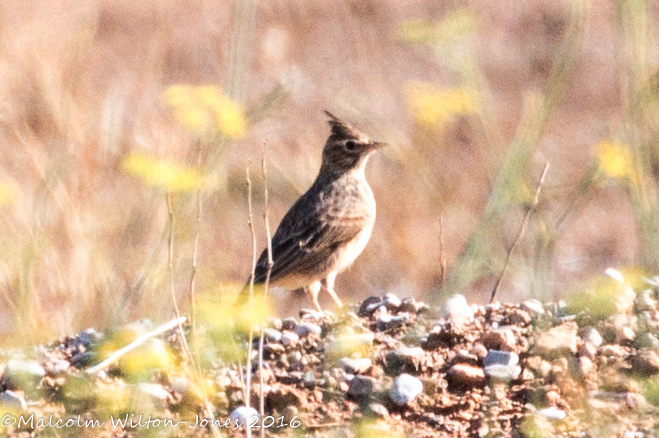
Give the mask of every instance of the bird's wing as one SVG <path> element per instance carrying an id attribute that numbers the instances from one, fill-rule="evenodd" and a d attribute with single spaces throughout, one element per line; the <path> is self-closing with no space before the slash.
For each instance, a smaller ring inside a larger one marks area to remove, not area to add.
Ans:
<path id="1" fill-rule="evenodd" d="M 326 212 L 320 211 L 305 216 L 296 214 L 293 207 L 290 212 L 285 216 L 272 239 L 272 252 L 273 264 L 270 275 L 270 280 L 275 281 L 291 274 L 303 274 L 316 265 L 326 262 L 335 250 L 354 239 L 364 228 L 368 221 L 367 217 L 354 216 L 346 217 L 340 213 L 334 216 L 329 216 Z M 255 283 L 264 283 L 267 274 L 268 262 L 267 248 L 261 255 L 257 264 L 255 274 Z"/>

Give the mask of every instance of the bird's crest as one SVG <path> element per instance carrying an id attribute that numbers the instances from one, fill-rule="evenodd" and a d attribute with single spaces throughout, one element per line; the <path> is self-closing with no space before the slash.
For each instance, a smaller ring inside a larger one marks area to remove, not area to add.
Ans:
<path id="1" fill-rule="evenodd" d="M 364 136 L 363 134 L 355 129 L 347 123 L 341 120 L 330 112 L 325 109 L 325 113 L 329 118 L 328 123 L 331 128 L 331 135 L 338 138 L 353 138 L 357 139 Z"/>

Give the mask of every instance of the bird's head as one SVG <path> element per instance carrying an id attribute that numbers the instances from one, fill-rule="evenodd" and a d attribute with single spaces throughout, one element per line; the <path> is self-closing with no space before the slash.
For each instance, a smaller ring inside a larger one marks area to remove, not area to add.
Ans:
<path id="1" fill-rule="evenodd" d="M 324 147 L 322 160 L 321 173 L 342 174 L 355 169 L 359 169 L 363 171 L 368 158 L 374 151 L 386 145 L 386 143 L 374 141 L 364 134 L 338 118 L 326 110 L 325 113 L 329 118 L 328 122 L 331 128 L 331 133 Z"/>

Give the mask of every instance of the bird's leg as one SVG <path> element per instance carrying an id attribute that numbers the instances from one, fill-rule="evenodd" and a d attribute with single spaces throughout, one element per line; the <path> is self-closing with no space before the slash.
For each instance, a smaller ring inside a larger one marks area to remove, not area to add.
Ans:
<path id="1" fill-rule="evenodd" d="M 343 303 L 339 298 L 334 290 L 334 283 L 337 273 L 333 272 L 328 274 L 326 278 L 322 280 L 323 286 L 324 286 L 339 308 L 343 308 Z"/>
<path id="2" fill-rule="evenodd" d="M 322 310 L 320 306 L 318 301 L 318 297 L 321 287 L 321 281 L 316 281 L 307 287 L 305 289 L 315 307 L 317 311 L 322 313 Z"/>

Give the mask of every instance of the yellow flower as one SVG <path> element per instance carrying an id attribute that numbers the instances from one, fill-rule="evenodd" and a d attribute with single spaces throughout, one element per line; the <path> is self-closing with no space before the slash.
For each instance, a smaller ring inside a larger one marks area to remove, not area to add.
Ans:
<path id="1" fill-rule="evenodd" d="M 424 44 L 436 44 L 447 43 L 457 38 L 460 38 L 475 31 L 478 24 L 478 20 L 474 13 L 466 8 L 455 11 L 439 22 L 420 20 L 411 20 L 400 23 L 396 28 L 395 35 L 398 39 L 409 43 Z"/>
<path id="2" fill-rule="evenodd" d="M 633 168 L 631 154 L 628 146 L 622 143 L 609 140 L 603 140 L 595 146 L 593 151 L 598 163 L 600 169 L 607 175 L 613 178 L 631 178 L 633 174 Z"/>
<path id="3" fill-rule="evenodd" d="M 10 204 L 14 202 L 17 196 L 17 191 L 13 185 L 6 183 L 0 183 L 0 205 L 5 205 Z"/>
<path id="4" fill-rule="evenodd" d="M 216 85 L 203 85 L 195 86 L 184 84 L 177 84 L 169 87 L 163 94 L 164 101 L 172 108 L 175 117 L 184 128 L 192 132 L 199 134 L 218 132 L 232 138 L 239 138 L 243 136 L 246 130 L 246 118 L 242 106 L 228 97 Z"/>
<path id="5" fill-rule="evenodd" d="M 470 114 L 478 112 L 480 107 L 479 96 L 476 90 L 468 88 L 456 88 L 442 89 L 432 84 L 421 82 L 412 82 L 407 85 L 406 93 L 408 105 L 417 124 L 427 127 L 440 127 L 454 116 Z"/>
<path id="6" fill-rule="evenodd" d="M 170 192 L 189 192 L 201 188 L 204 183 L 204 178 L 197 169 L 183 167 L 166 161 L 154 159 L 141 154 L 131 153 L 123 160 L 122 167 L 128 173 L 139 177 L 146 185 Z"/>

